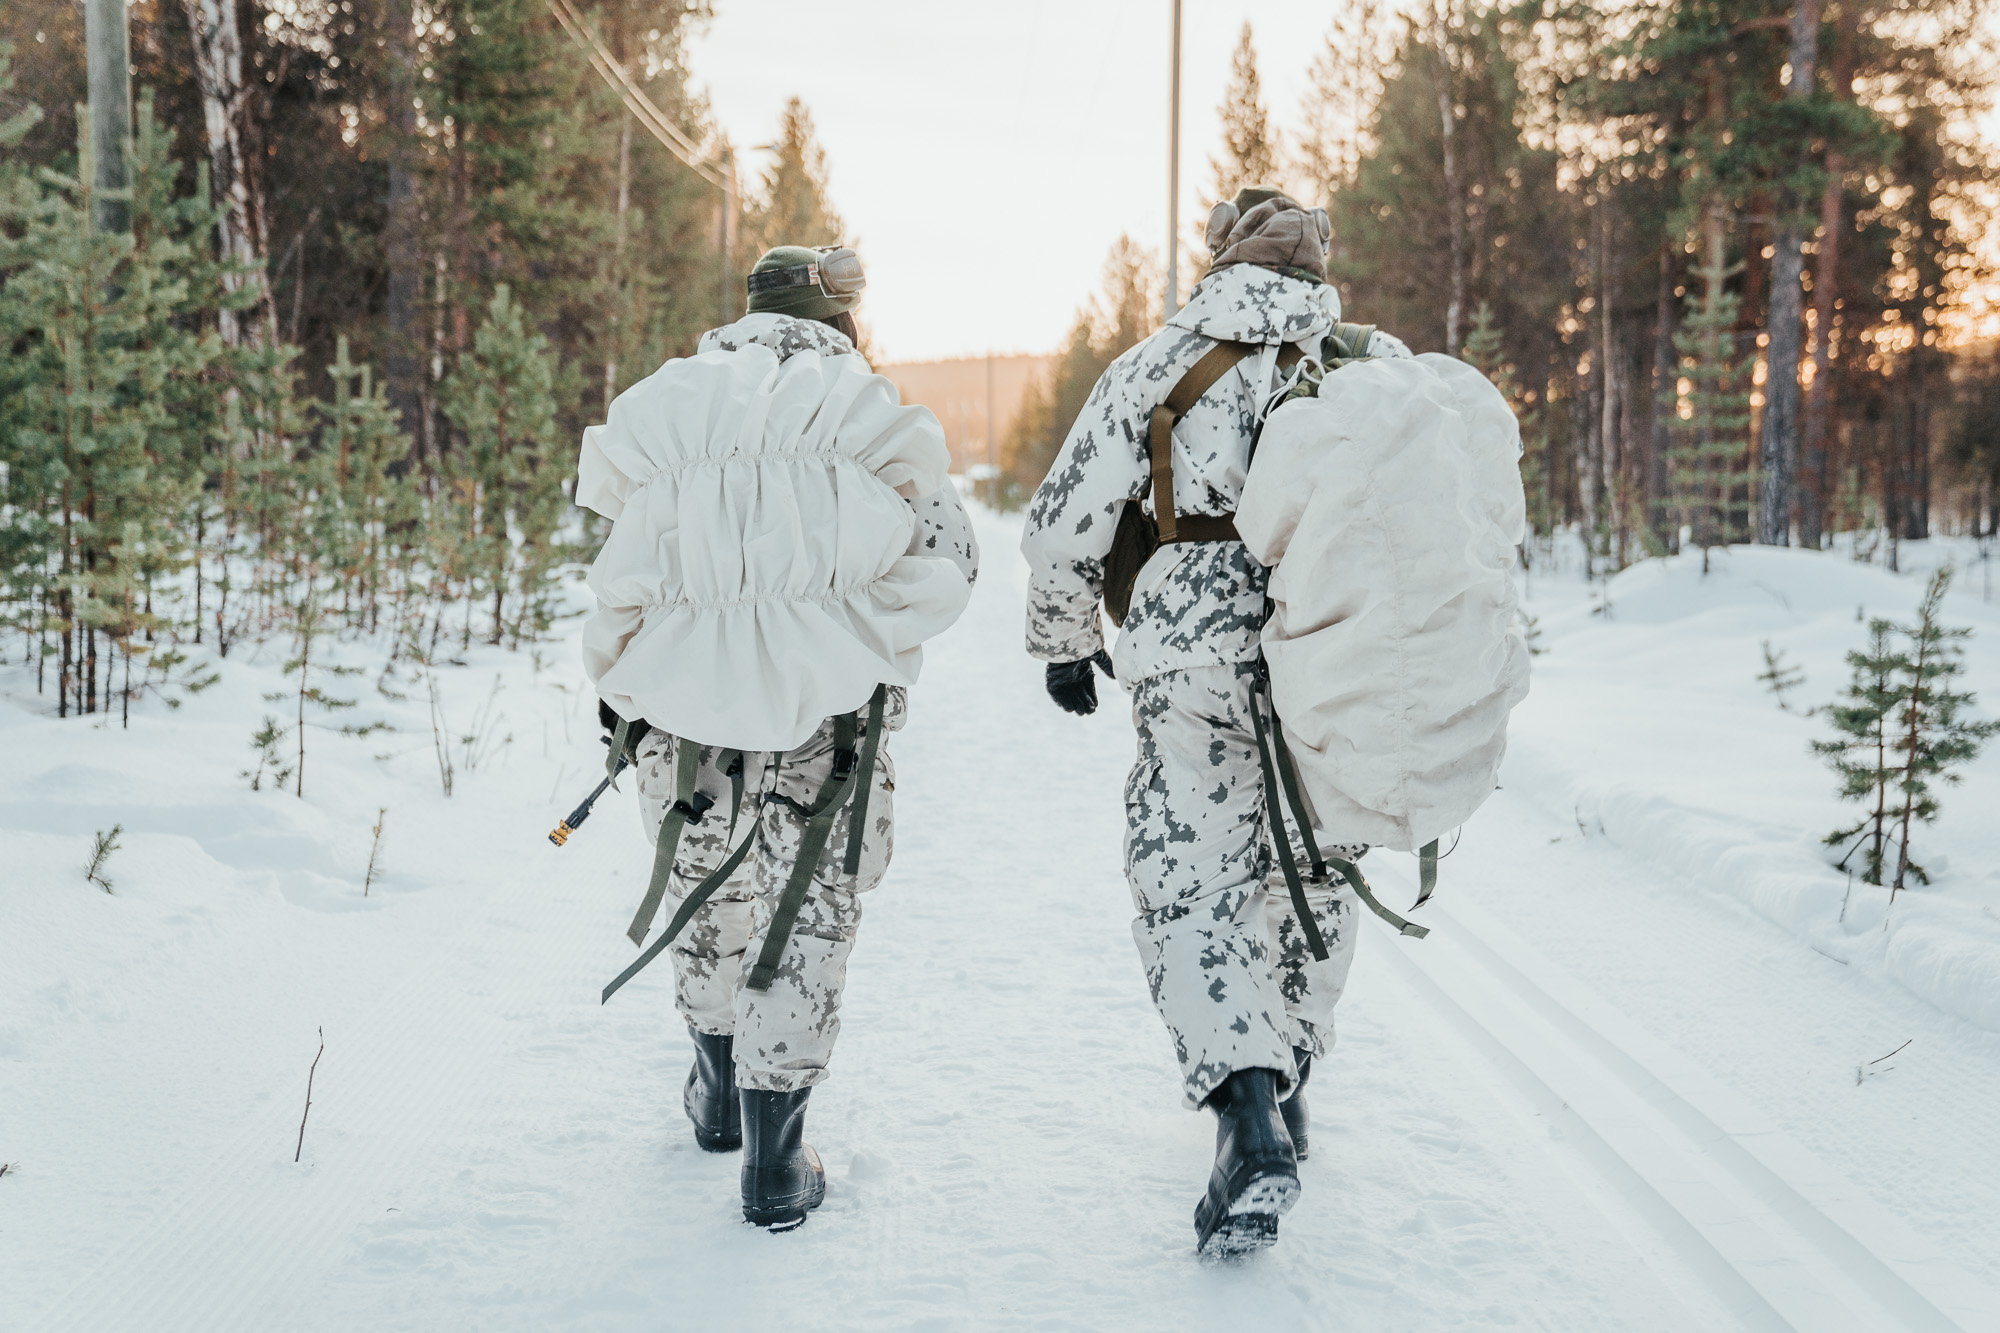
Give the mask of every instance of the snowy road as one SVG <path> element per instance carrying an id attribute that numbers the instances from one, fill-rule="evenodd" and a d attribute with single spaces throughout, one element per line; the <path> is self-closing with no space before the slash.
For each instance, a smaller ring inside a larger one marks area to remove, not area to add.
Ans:
<path id="1" fill-rule="evenodd" d="M 509 789 L 534 796 L 455 805 L 428 847 L 436 886 L 370 916 L 317 916 L 342 944 L 207 926 L 150 1006 L 138 990 L 101 1015 L 69 994 L 119 985 L 109 970 L 55 987 L 82 1016 L 62 1044 L 0 1029 L 0 1154 L 27 1164 L 0 1184 L 0 1328 L 197 1330 L 843 1328 L 2000 1329 L 1994 1284 L 2000 1042 L 1821 957 L 1731 903 L 1693 891 L 1510 789 L 1480 815 L 1446 869 L 1430 940 L 1364 939 L 1335 1056 L 1314 1074 L 1315 1148 L 1278 1248 L 1237 1269 L 1196 1263 L 1189 1217 L 1210 1157 L 1210 1120 L 1181 1110 L 1167 1041 L 1146 1000 L 1119 866 L 1120 790 L 1133 743 L 1120 696 L 1086 722 L 1056 712 L 1018 648 L 1020 592 L 1005 522 L 989 520 L 987 575 L 963 624 L 933 650 L 897 753 L 899 847 L 860 933 L 833 1079 L 815 1094 L 808 1129 L 831 1171 L 827 1204 L 798 1234 L 768 1237 L 739 1222 L 734 1158 L 696 1151 L 677 1103 L 690 1052 L 657 970 L 599 1008 L 596 990 L 628 957 L 619 930 L 644 880 L 646 849 L 617 799 L 561 853 L 542 842 L 548 767 Z M 213 1085 L 161 1104 L 150 1089 L 189 1077 L 185 1033 L 195 1015 L 256 1051 L 332 1012 L 301 1164 L 291 1163 L 305 1070 L 216 1057 Z M 1908 1074 L 1853 1087 L 1852 1051 L 1883 1049 L 1914 1035 Z M 1369 863 L 1393 899 L 1408 889 L 1386 855 Z M 564 750 L 572 775 L 590 761 L 587 727 Z"/>

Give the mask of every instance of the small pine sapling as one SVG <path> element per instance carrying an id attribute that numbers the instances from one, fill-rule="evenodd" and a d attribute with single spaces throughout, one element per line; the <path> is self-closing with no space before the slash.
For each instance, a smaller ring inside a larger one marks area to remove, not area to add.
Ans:
<path id="1" fill-rule="evenodd" d="M 1897 811 L 1899 856 L 1891 895 L 1904 889 L 1908 875 L 1928 884 L 1928 875 L 1910 858 L 1911 823 L 1935 821 L 1940 808 L 1933 784 L 1956 784 L 1963 777 L 1957 770 L 1977 756 L 1985 741 L 2000 731 L 2000 720 L 1974 720 L 1965 716 L 1975 697 L 1952 686 L 1963 671 L 1962 644 L 1972 634 L 1969 628 L 1943 626 L 1938 622 L 1942 599 L 1952 580 L 1951 568 L 1941 568 L 1929 580 L 1916 623 L 1905 630 L 1914 650 L 1903 658 L 1895 719 L 1896 748 L 1904 757 L 1897 785 L 1901 802 Z"/>
<path id="2" fill-rule="evenodd" d="M 1890 715 L 1899 696 L 1897 679 L 1905 660 L 1894 642 L 1895 626 L 1884 618 L 1870 621 L 1868 649 L 1850 651 L 1845 657 L 1853 672 L 1845 696 L 1825 709 L 1836 733 L 1835 739 L 1812 741 L 1812 750 L 1827 759 L 1840 783 L 1840 797 L 1869 807 L 1858 822 L 1827 835 L 1825 844 L 1838 847 L 1853 842 L 1837 863 L 1843 870 L 1857 851 L 1862 851 L 1862 877 L 1866 883 L 1881 885 L 1890 818 L 1889 789 L 1896 770 L 1891 757 Z"/>
<path id="3" fill-rule="evenodd" d="M 97 885 L 107 894 L 113 893 L 113 881 L 103 872 L 111 855 L 120 848 L 119 838 L 122 833 L 122 824 L 114 824 L 112 830 L 96 832 L 93 836 L 93 847 L 86 866 L 86 881 Z"/>
<path id="4" fill-rule="evenodd" d="M 342 675 L 358 674 L 358 669 L 314 662 L 313 645 L 325 634 L 325 610 L 316 592 L 309 591 L 291 608 L 297 652 L 284 666 L 286 673 L 298 673 L 297 714 L 294 730 L 297 742 L 297 766 L 295 772 L 295 795 L 302 798 L 308 704 L 328 713 L 355 707 L 357 700 L 332 696 L 312 681 L 314 672 Z"/>
<path id="5" fill-rule="evenodd" d="M 239 775 L 248 780 L 253 791 L 260 791 L 267 774 L 275 786 L 281 787 L 292 775 L 292 771 L 279 747 L 289 734 L 289 730 L 274 716 L 266 715 L 260 727 L 253 735 L 251 743 L 257 755 L 256 768 L 241 771 Z"/>
<path id="6" fill-rule="evenodd" d="M 1762 641 L 1761 648 L 1766 669 L 1756 677 L 1775 697 L 1782 711 L 1790 711 L 1786 693 L 1803 683 L 1805 677 L 1802 669 L 1784 661 L 1785 654 L 1782 649 L 1774 650 L 1769 639 Z"/>

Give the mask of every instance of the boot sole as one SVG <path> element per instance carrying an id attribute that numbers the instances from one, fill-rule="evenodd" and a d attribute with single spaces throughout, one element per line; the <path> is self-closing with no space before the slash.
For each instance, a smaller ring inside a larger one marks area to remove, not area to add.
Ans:
<path id="1" fill-rule="evenodd" d="M 725 1153 L 741 1150 L 742 1140 L 740 1133 L 733 1135 L 719 1135 L 708 1133 L 697 1126 L 694 1131 L 695 1140 L 702 1150 L 712 1153 Z"/>
<path id="2" fill-rule="evenodd" d="M 1202 1218 L 1197 1213 L 1198 1253 L 1207 1258 L 1234 1259 L 1269 1247 L 1277 1241 L 1279 1218 L 1294 1206 L 1301 1194 L 1301 1184 L 1295 1176 L 1268 1174 L 1252 1179 L 1231 1201 L 1226 1214 L 1205 1238 L 1198 1236 Z"/>
<path id="3" fill-rule="evenodd" d="M 824 1199 L 824 1186 L 804 1200 L 780 1206 L 753 1209 L 745 1206 L 743 1213 L 746 1222 L 771 1232 L 785 1232 L 801 1226 L 809 1212 L 820 1207 Z"/>

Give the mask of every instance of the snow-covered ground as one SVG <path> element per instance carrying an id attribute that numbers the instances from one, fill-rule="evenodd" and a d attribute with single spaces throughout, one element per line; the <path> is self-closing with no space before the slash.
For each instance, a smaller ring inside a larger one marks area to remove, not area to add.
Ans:
<path id="1" fill-rule="evenodd" d="M 597 990 L 631 955 L 621 932 L 648 866 L 627 790 L 559 851 L 544 836 L 602 768 L 573 641 L 522 654 L 476 648 L 437 678 L 458 769 L 443 795 L 423 682 L 334 681 L 397 732 L 310 738 L 305 797 L 248 789 L 249 737 L 282 681 L 283 643 L 230 655 L 220 684 L 173 711 L 149 701 L 130 726 L 48 718 L 17 665 L 0 688 L 0 1330 L 856 1328 L 1801 1329 L 2000 1328 L 2000 992 L 1988 973 L 2000 900 L 2000 754 L 1983 758 L 1918 846 L 1937 883 L 1885 905 L 1826 866 L 1817 838 L 1844 815 L 1807 744 L 1824 722 L 1778 709 L 1756 682 L 1765 637 L 1808 670 L 1794 710 L 1832 698 L 1867 613 L 1908 616 L 1918 583 L 1830 557 L 1763 551 L 1640 566 L 1604 586 L 1539 573 L 1530 584 L 1544 652 L 1500 791 L 1447 861 L 1429 940 L 1365 939 L 1335 1056 L 1314 1073 L 1315 1148 L 1279 1247 L 1235 1269 L 1195 1262 L 1190 1217 L 1212 1151 L 1209 1119 L 1180 1110 L 1168 1043 L 1146 1000 L 1119 865 L 1120 789 L 1133 741 L 1118 695 L 1087 721 L 1058 713 L 1018 645 L 1022 583 L 1009 519 L 981 517 L 989 570 L 962 625 L 935 646 L 899 737 L 898 855 L 862 926 L 833 1079 L 814 1094 L 808 1130 L 831 1170 L 828 1203 L 796 1234 L 770 1237 L 739 1222 L 734 1158 L 696 1151 L 678 1105 L 689 1052 L 660 967 L 600 1008 Z M 1968 683 L 2000 706 L 2000 621 L 1971 577 L 1950 618 L 1976 627 Z M 92 832 L 124 825 L 107 895 L 82 877 Z M 1408 857 L 1369 859 L 1390 895 L 1409 893 Z M 371 828 L 385 807 L 380 875 L 363 896 Z M 294 1164 L 308 1071 L 324 1031 L 301 1156 Z"/>

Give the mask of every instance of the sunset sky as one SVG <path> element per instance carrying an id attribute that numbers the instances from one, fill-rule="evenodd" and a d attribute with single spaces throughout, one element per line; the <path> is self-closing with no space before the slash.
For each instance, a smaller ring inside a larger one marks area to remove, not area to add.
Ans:
<path id="1" fill-rule="evenodd" d="M 784 100 L 797 94 L 810 105 L 829 156 L 834 200 L 858 238 L 871 281 L 863 309 L 885 354 L 899 360 L 1052 349 L 1097 281 L 1108 247 L 1125 231 L 1159 252 L 1165 230 L 1169 0 L 881 0 L 839 5 L 791 0 L 717 0 L 717 18 L 692 48 L 691 65 L 739 152 L 771 141 Z M 1333 8 L 1294 0 L 1185 1 L 1183 8 L 1182 231 L 1185 237 L 1208 208 L 1209 157 L 1219 143 L 1217 112 L 1240 24 L 1253 23 L 1268 106 L 1281 129 L 1295 123 L 1309 65 L 1323 44 Z M 746 179 L 765 155 L 742 151 Z"/>

